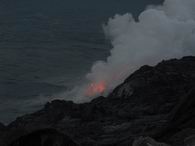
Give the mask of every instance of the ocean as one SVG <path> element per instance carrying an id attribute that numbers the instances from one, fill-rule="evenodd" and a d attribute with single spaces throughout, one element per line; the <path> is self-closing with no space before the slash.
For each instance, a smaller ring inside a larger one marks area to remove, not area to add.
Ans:
<path id="1" fill-rule="evenodd" d="M 0 7 L 0 88 L 0 122 L 7 123 L 13 120 L 18 116 L 35 111 L 41 108 L 47 100 L 55 99 L 55 94 L 69 90 L 84 80 L 86 73 L 88 73 L 93 63 L 99 60 L 105 60 L 109 55 L 112 47 L 110 43 L 106 38 L 102 29 L 102 25 L 107 22 L 108 18 L 117 13 L 123 13 L 127 11 L 126 9 L 117 9 L 111 8 L 100 10 L 102 9 L 90 9 L 68 8 L 61 10 L 58 12 L 46 11 L 42 11 L 39 9 L 30 9 L 25 7 L 18 9 L 14 9 L 14 6 L 8 8 Z M 136 13 L 140 12 L 143 6 L 138 7 L 140 8 L 130 9 Z"/>

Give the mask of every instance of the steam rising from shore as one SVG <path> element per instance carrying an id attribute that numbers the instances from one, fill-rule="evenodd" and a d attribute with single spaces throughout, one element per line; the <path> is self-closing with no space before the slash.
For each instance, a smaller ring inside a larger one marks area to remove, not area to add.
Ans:
<path id="1" fill-rule="evenodd" d="M 185 55 L 195 55 L 195 0 L 166 0 L 162 6 L 152 6 L 148 7 L 145 11 L 141 13 L 137 22 L 129 13 L 122 15 L 116 15 L 112 18 L 110 18 L 108 22 L 104 27 L 105 32 L 106 36 L 110 39 L 113 47 L 111 50 L 111 54 L 106 61 L 99 61 L 94 64 L 92 68 L 90 73 L 88 73 L 86 77 L 89 82 L 89 86 L 88 84 L 82 87 L 79 93 L 86 97 L 85 91 L 91 88 L 91 83 L 94 86 L 99 83 L 104 82 L 105 89 L 99 93 L 98 90 L 90 95 L 96 96 L 100 94 L 107 94 L 115 87 L 122 82 L 128 76 L 134 71 L 144 64 L 153 65 L 164 59 L 176 58 L 181 57 Z"/>

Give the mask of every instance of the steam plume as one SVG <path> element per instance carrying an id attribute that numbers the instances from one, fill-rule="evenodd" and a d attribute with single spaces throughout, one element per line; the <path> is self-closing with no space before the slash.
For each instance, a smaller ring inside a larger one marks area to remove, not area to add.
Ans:
<path id="1" fill-rule="evenodd" d="M 111 41 L 113 47 L 111 50 L 111 54 L 106 61 L 99 61 L 94 64 L 91 70 L 91 72 L 87 74 L 87 80 L 94 85 L 104 82 L 105 89 L 104 94 L 108 93 L 134 71 L 144 64 L 153 65 L 160 61 L 164 59 L 176 58 L 181 57 L 185 55 L 195 55 L 195 0 L 166 0 L 162 6 L 152 6 L 148 7 L 145 11 L 141 13 L 137 22 L 129 13 L 122 15 L 116 15 L 112 18 L 110 18 L 106 25 L 104 25 L 105 34 L 108 36 Z M 93 94 L 98 96 L 98 92 Z M 84 88 L 83 92 L 87 86 L 86 84 Z"/>

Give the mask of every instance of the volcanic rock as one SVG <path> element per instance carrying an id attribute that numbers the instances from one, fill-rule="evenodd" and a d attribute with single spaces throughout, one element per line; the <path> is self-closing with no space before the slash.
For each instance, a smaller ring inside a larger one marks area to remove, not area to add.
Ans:
<path id="1" fill-rule="evenodd" d="M 0 123 L 0 131 L 4 130 L 6 127 L 5 128 L 4 124 Z"/>
<path id="2" fill-rule="evenodd" d="M 23 136 L 16 140 L 12 142 L 9 146 L 77 146 L 77 144 L 68 137 L 61 133 L 53 129 L 42 129 Z"/>
<path id="3" fill-rule="evenodd" d="M 133 146 L 170 146 L 167 144 L 158 142 L 153 139 L 149 137 L 140 137 L 134 141 L 132 145 Z"/>
<path id="4" fill-rule="evenodd" d="M 0 138 L 6 146 L 11 142 L 21 138 L 22 136 L 25 140 L 27 134 L 37 130 L 48 128 L 56 129 L 58 132 L 63 133 L 75 141 L 81 146 L 131 146 L 134 140 L 141 136 L 147 136 L 155 138 L 158 141 L 162 141 L 173 146 L 184 146 L 184 143 L 191 141 L 194 134 L 195 124 L 195 114 L 195 99 L 195 57 L 190 56 L 179 59 L 172 59 L 167 61 L 163 61 L 155 66 L 143 66 L 132 74 L 121 84 L 117 87 L 106 97 L 100 96 L 88 103 L 76 104 L 70 101 L 56 100 L 46 104 L 44 108 L 34 113 L 22 116 L 18 118 L 7 126 L 2 138 Z"/>

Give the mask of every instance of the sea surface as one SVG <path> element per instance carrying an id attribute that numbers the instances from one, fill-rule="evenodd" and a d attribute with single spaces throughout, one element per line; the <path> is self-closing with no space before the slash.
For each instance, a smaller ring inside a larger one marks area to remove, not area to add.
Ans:
<path id="1" fill-rule="evenodd" d="M 12 114 L 21 113 L 23 109 L 26 112 L 31 110 L 20 106 L 25 101 L 29 101 L 29 99 L 38 97 L 39 96 L 51 96 L 57 92 L 62 92 L 80 82 L 84 77 L 87 72 L 89 72 L 90 68 L 95 61 L 105 59 L 109 54 L 110 47 L 108 41 L 105 40 L 104 34 L 102 28 L 103 21 L 99 20 L 98 16 L 93 16 L 96 14 L 86 13 L 78 13 L 74 11 L 68 11 L 60 15 L 51 15 L 26 11 L 18 14 L 13 14 L 1 15 L 0 30 L 0 98 L 1 96 L 0 105 L 0 122 L 7 117 L 14 117 L 9 115 Z M 8 114 L 1 114 L 1 112 L 8 112 Z"/>
<path id="2" fill-rule="evenodd" d="M 100 60 L 105 60 L 109 53 L 111 46 L 109 40 L 106 39 L 102 28 L 102 25 L 107 22 L 108 18 L 117 13 L 123 14 L 128 10 L 124 9 L 115 9 L 117 5 L 114 7 L 101 8 L 95 9 L 91 8 L 69 8 L 67 7 L 58 11 L 57 9 L 51 10 L 38 8 L 32 7 L 19 6 L 14 2 L 11 6 L 2 0 L 0 7 L 0 122 L 8 123 L 13 120 L 18 116 L 40 109 L 43 104 L 49 99 L 54 98 L 56 93 L 65 92 L 84 80 L 85 76 L 89 71 L 94 62 Z M 133 11 L 139 13 L 144 6 L 143 5 L 138 8 L 131 7 L 130 11 Z"/>

